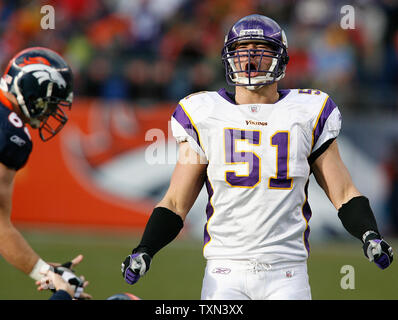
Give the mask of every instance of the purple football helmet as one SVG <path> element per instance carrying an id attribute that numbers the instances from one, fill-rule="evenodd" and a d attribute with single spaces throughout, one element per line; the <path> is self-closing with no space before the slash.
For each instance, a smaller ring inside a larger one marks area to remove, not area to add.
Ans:
<path id="1" fill-rule="evenodd" d="M 222 53 L 222 60 L 225 68 L 227 83 L 233 86 L 246 86 L 248 89 L 253 90 L 262 86 L 273 83 L 280 80 L 284 77 L 287 64 L 289 60 L 287 49 L 288 45 L 286 35 L 279 25 L 273 20 L 265 16 L 257 14 L 253 14 L 245 17 L 236 22 L 232 27 L 226 36 Z M 245 48 L 236 50 L 237 44 L 253 43 L 266 45 L 268 48 L 251 49 Z M 263 58 L 270 59 L 270 64 L 268 68 L 264 68 Z"/>

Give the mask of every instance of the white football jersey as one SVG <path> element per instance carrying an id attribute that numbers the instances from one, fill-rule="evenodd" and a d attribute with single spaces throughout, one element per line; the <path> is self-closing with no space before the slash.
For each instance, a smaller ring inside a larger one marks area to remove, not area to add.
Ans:
<path id="1" fill-rule="evenodd" d="M 206 185 L 209 197 L 209 201 L 206 209 L 207 221 L 204 232 L 204 256 L 208 259 L 255 259 L 271 264 L 281 262 L 303 261 L 309 257 L 309 222 L 311 214 L 307 196 L 311 156 L 326 142 L 338 136 L 341 126 L 341 115 L 335 104 L 328 95 L 318 90 L 306 89 L 280 90 L 281 98 L 275 104 L 247 104 L 237 105 L 223 89 L 217 92 L 201 92 L 193 94 L 181 100 L 172 117 L 171 122 L 173 134 L 178 142 L 188 141 L 193 149 L 206 158 L 208 163 Z"/>

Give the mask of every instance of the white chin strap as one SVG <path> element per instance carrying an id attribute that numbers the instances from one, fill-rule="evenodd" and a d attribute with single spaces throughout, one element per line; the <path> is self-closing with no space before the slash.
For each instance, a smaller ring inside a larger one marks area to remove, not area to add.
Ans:
<path id="1" fill-rule="evenodd" d="M 270 83 L 281 80 L 285 74 L 284 72 L 278 77 L 274 79 L 271 74 L 276 68 L 278 62 L 278 58 L 272 58 L 272 63 L 265 76 L 250 77 L 250 83 L 248 77 L 240 76 L 237 74 L 240 72 L 246 72 L 242 70 L 238 70 L 232 58 L 228 61 L 232 70 L 236 73 L 233 73 L 233 79 L 231 76 L 231 80 L 235 83 L 245 85 L 245 88 L 252 91 L 262 88 L 265 84 Z M 255 85 L 259 83 L 262 85 Z"/>
<path id="2" fill-rule="evenodd" d="M 22 94 L 17 84 L 21 76 L 24 74 L 22 70 L 21 72 L 17 73 L 19 74 L 15 77 L 13 84 L 13 90 L 16 94 L 16 98 L 20 108 L 27 119 L 29 119 L 29 122 L 31 125 L 30 121 L 33 119 L 31 119 Z"/>
<path id="3" fill-rule="evenodd" d="M 266 77 L 264 76 L 260 76 L 251 78 L 250 85 L 249 84 L 249 78 L 236 76 L 233 80 L 236 83 L 245 85 L 244 87 L 249 90 L 252 91 L 257 90 L 263 87 L 265 81 L 267 81 Z M 258 83 L 263 83 L 263 84 L 259 85 L 255 85 Z"/>

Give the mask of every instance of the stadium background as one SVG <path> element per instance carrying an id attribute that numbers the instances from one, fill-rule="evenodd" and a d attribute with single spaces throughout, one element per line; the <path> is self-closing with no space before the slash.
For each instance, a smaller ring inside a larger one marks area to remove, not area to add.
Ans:
<path id="1" fill-rule="evenodd" d="M 144 299 L 199 299 L 204 263 L 201 247 L 206 195 L 203 191 L 193 209 L 182 233 L 175 241 L 157 255 L 149 273 L 134 287 L 126 285 L 120 275 L 120 263 L 135 245 L 152 207 L 164 193 L 175 161 L 176 145 L 170 136 L 168 120 L 179 99 L 195 91 L 219 89 L 226 86 L 220 56 L 225 31 L 240 17 L 253 13 L 260 13 L 273 17 L 285 30 L 288 38 L 290 60 L 285 79 L 279 84 L 283 88 L 317 88 L 330 94 L 341 110 L 343 117 L 343 127 L 339 141 L 343 158 L 349 169 L 358 188 L 371 199 L 381 229 L 391 243 L 397 247 L 398 221 L 398 75 L 398 4 L 394 1 L 324 1 L 254 0 L 250 1 L 204 0 L 85 0 L 65 0 L 61 1 L 0 1 L 0 63 L 3 70 L 11 57 L 21 49 L 31 46 L 49 47 L 62 54 L 71 65 L 75 76 L 75 100 L 68 125 L 55 139 L 47 143 L 41 143 L 33 130 L 34 150 L 27 166 L 16 175 L 12 220 L 44 260 L 63 262 L 81 253 L 86 257 L 76 271 L 85 275 L 90 282 L 87 291 L 96 299 L 103 299 L 117 292 L 131 292 Z M 314 213 L 311 222 L 311 256 L 309 260 L 309 274 L 314 299 L 398 299 L 396 264 L 381 272 L 363 257 L 360 244 L 343 230 L 334 209 L 313 180 L 308 195 Z M 0 258 L 0 299 L 47 299 L 50 294 L 36 292 L 32 280 L 13 268 Z M 55 29 L 42 30 L 40 7 L 50 4 L 55 8 Z M 355 11 L 355 30 L 341 29 L 341 6 L 351 4 Z M 343 265 L 352 265 L 355 271 L 355 290 L 343 290 L 340 285 Z"/>

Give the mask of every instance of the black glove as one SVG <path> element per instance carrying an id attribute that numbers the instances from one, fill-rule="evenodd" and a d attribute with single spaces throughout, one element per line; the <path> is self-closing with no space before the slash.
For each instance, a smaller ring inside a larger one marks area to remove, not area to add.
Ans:
<path id="1" fill-rule="evenodd" d="M 137 282 L 141 276 L 142 276 L 149 270 L 151 262 L 151 257 L 146 253 L 133 253 L 125 258 L 125 259 L 121 266 L 122 275 L 126 282 L 131 285 Z"/>
<path id="2" fill-rule="evenodd" d="M 369 259 L 370 262 L 374 261 L 379 268 L 384 269 L 388 267 L 392 263 L 393 259 L 393 252 L 392 248 L 386 241 L 382 239 L 381 235 L 373 231 L 367 231 L 363 236 L 363 248 L 365 256 Z"/>
<path id="3" fill-rule="evenodd" d="M 83 289 L 84 281 L 76 275 L 72 269 L 69 268 L 72 266 L 72 262 L 67 262 L 58 267 L 54 267 L 54 272 L 60 275 L 66 281 L 71 285 L 75 292 L 73 298 L 78 299 L 83 291 Z M 54 289 L 51 290 L 54 291 Z"/>

